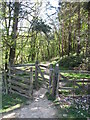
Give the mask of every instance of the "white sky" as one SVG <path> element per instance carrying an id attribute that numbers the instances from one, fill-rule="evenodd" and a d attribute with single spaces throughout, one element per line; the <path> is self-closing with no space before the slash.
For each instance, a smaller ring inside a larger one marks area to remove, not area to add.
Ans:
<path id="1" fill-rule="evenodd" d="M 47 2 L 48 1 L 49 1 L 52 6 L 54 7 L 58 7 L 58 0 L 47 0 L 44 2 L 43 3 L 43 8 L 42 6 L 41 16 L 43 16 L 43 18 L 46 18 L 45 11 L 46 13 L 45 8 L 46 10 L 45 6 Z M 47 12 L 49 15 L 55 13 L 56 12 L 55 8 L 51 8 L 53 9 L 48 9 Z"/>
<path id="2" fill-rule="evenodd" d="M 49 9 L 46 11 L 46 6 L 47 2 L 51 2 L 50 3 L 53 7 L 57 7 L 58 9 L 58 0 L 30 0 L 33 1 L 42 1 L 42 6 L 40 12 L 40 16 L 45 22 L 46 20 L 47 25 L 50 21 L 47 19 L 46 12 L 50 15 L 56 12 L 56 9 L 55 8 Z M 21 21 L 18 25 L 20 28 L 20 26 L 25 27 L 30 27 L 28 25 L 30 24 L 24 20 L 25 21 Z M 5 0 L 8 1 L 14 1 L 12 0 Z M 55 14 L 53 18 L 55 19 L 56 15 L 55 17 Z M 25 0 L 24 2 L 28 1 L 29 0 Z M 22 1 L 23 1 L 24 0 L 22 0 Z M 31 17 L 31 16 L 30 15 L 30 17 Z M 3 29 L 3 26 L 2 27 Z"/>
<path id="3" fill-rule="evenodd" d="M 42 1 L 42 6 L 40 10 L 40 13 L 39 17 L 40 17 L 45 21 L 47 22 L 45 23 L 49 24 L 51 21 L 48 19 L 47 18 L 46 14 L 47 12 L 49 16 L 50 15 L 56 12 L 56 9 L 54 8 L 46 10 L 46 5 L 49 1 L 50 3 L 53 7 L 59 8 L 58 7 L 58 0 L 34 0 L 36 1 L 40 1 L 38 2 Z M 22 26 L 21 25 L 25 27 L 29 25 L 29 23 L 24 20 L 25 21 L 21 22 L 22 23 L 18 25 Z M 53 17 L 53 21 L 54 20 L 57 15 L 54 15 Z M 31 20 L 31 15 L 30 18 Z"/>
<path id="4" fill-rule="evenodd" d="M 50 2 L 53 6 L 58 7 L 58 0 L 50 0 Z"/>

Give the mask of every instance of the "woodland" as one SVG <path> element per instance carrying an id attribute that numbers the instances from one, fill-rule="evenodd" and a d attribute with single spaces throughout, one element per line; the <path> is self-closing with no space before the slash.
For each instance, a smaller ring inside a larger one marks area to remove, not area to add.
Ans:
<path id="1" fill-rule="evenodd" d="M 41 18 L 40 13 L 42 7 L 42 3 L 25 3 L 27 4 L 15 2 L 14 4 L 10 2 L 8 3 L 2 3 L 1 18 L 2 16 L 2 30 L 1 28 L 2 36 L 2 47 L 3 56 L 2 54 L 3 60 L 3 64 L 5 65 L 5 69 L 7 69 L 7 65 L 9 61 L 11 64 L 26 63 L 33 62 L 37 60 L 42 61 L 47 61 L 58 56 L 60 60 L 64 57 L 75 56 L 82 57 L 80 62 L 86 65 L 87 64 L 86 70 L 87 69 L 89 69 L 89 40 L 90 34 L 89 36 L 90 30 L 90 23 L 89 25 L 90 17 L 90 8 L 88 3 L 63 3 L 58 6 L 58 10 L 56 19 L 53 19 L 53 14 L 57 14 L 55 13 L 49 15 L 46 12 L 47 18 L 51 22 L 48 24 Z M 45 9 L 52 9 L 53 5 L 52 7 L 48 2 L 47 4 L 47 8 Z M 26 22 L 26 26 L 22 24 L 25 20 Z M 75 67 L 75 65 L 71 65 L 71 67 Z M 76 63 L 77 67 L 78 63 Z"/>
<path id="2" fill-rule="evenodd" d="M 35 64 L 37 60 L 40 65 L 42 63 L 46 65 L 49 63 L 49 65 L 52 64 L 53 70 L 58 63 L 60 72 L 64 77 L 62 78 L 70 80 L 72 79 L 79 80 L 83 80 L 83 83 L 80 83 L 79 86 L 81 85 L 82 89 L 81 91 L 79 89 L 75 91 L 74 92 L 78 93 L 78 95 L 83 93 L 84 92 L 80 93 L 83 90 L 83 85 L 85 89 L 84 94 L 85 95 L 89 95 L 89 102 L 84 104 L 86 104 L 86 105 L 84 110 L 83 111 L 83 104 L 81 108 L 79 107 L 77 111 L 73 114 L 73 109 L 77 110 L 76 109 L 76 103 L 74 107 L 64 108 L 69 110 L 69 117 L 73 116 L 74 117 L 86 118 L 90 117 L 90 115 L 88 111 L 89 107 L 90 97 L 89 91 L 90 87 L 90 51 L 90 2 L 63 2 L 59 0 L 57 6 L 53 4 L 48 0 L 44 1 L 44 0 L 41 1 L 37 0 L 26 0 L 28 1 L 14 2 L 1 2 L 0 5 L 0 21 L 1 19 L 0 26 L 1 37 L 0 44 L 0 72 L 2 87 L 2 108 L 0 111 L 3 113 L 9 111 L 5 109 L 7 109 L 14 105 L 23 103 L 26 103 L 26 98 L 20 96 L 15 93 L 14 95 L 14 93 L 10 95 L 9 92 L 8 88 L 10 87 L 8 80 L 9 77 L 8 72 L 11 74 L 9 70 L 9 67 L 16 65 L 22 65 Z M 56 100 L 52 98 L 52 96 L 47 93 L 46 94 L 47 98 L 54 102 L 58 108 L 59 112 L 60 112 L 62 113 L 66 111 L 61 111 L 60 102 L 54 101 Z M 38 72 L 36 72 L 37 68 L 35 65 L 36 68 L 33 68 L 34 71 L 35 69 L 35 75 L 34 72 L 32 73 L 32 69 L 30 75 L 34 74 L 35 79 L 36 81 L 37 74 L 41 73 L 41 75 L 44 80 L 43 70 Z M 66 94 L 68 93 L 64 90 L 63 92 L 59 91 L 59 94 Z M 88 99 L 86 98 L 82 98 L 81 100 L 80 98 L 81 104 L 82 104 L 84 100 Z M 38 82 L 39 89 L 41 86 L 40 82 Z M 76 100 L 79 104 L 79 97 L 78 100 L 75 99 L 74 104 Z M 18 101 L 12 101 L 16 99 L 14 98 L 18 98 Z M 89 81 L 85 83 L 84 80 Z M 80 71 L 84 73 L 81 74 Z M 18 86 L 19 85 L 15 86 L 14 87 L 14 88 Z M 88 89 L 86 90 L 87 85 Z M 65 98 L 61 98 L 64 99 L 67 101 Z M 21 68 L 21 70 L 19 72 L 23 70 Z M 13 72 L 15 73 L 17 70 Z M 8 102 L 9 100 L 10 104 Z M 79 113 L 77 112 L 80 111 Z"/>

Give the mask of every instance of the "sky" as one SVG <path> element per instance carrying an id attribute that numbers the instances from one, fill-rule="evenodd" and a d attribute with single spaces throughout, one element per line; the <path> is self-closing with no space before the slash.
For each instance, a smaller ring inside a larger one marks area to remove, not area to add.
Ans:
<path id="1" fill-rule="evenodd" d="M 50 15 L 56 12 L 56 9 L 55 8 L 49 9 L 46 11 L 46 7 L 45 6 L 47 3 L 49 1 L 52 6 L 58 8 L 58 0 L 46 0 L 47 1 L 43 2 L 42 13 L 41 11 L 41 16 L 43 16 L 43 19 L 47 19 L 46 18 L 45 12 L 46 13 Z"/>
<path id="2" fill-rule="evenodd" d="M 54 27 L 49 24 L 53 22 L 52 21 L 53 19 L 54 24 L 58 27 L 58 19 L 56 23 L 56 19 L 58 16 L 57 17 L 58 6 L 59 8 L 58 4 L 59 0 L 42 0 L 44 1 L 43 4 L 41 11 L 40 17 L 41 15 L 42 17 L 42 19 L 48 24 L 52 27 Z M 46 5 L 48 2 L 49 1 L 51 5 L 52 6 L 53 6 L 50 10 L 50 8 L 46 10 Z M 50 19 L 51 17 L 52 20 L 51 20 L 47 17 L 46 13 L 47 14 L 50 16 L 51 15 Z M 55 13 L 57 14 L 54 14 Z M 52 15 L 53 14 L 55 15 Z"/>
<path id="3" fill-rule="evenodd" d="M 43 20 L 44 21 L 48 24 L 51 22 L 48 18 L 47 20 L 46 12 L 49 16 L 50 15 L 56 12 L 57 9 L 54 8 L 50 9 L 50 8 L 46 10 L 47 5 L 46 5 L 49 1 L 50 3 L 53 7 L 59 8 L 58 7 L 58 0 L 29 0 L 31 1 L 35 2 L 33 1 L 42 1 L 42 6 L 40 10 L 40 16 Z M 24 19 L 24 21 L 19 22 L 18 26 L 21 27 L 21 26 L 24 27 L 29 27 L 28 24 L 29 26 L 28 21 L 27 23 Z M 56 13 L 53 17 L 53 20 L 56 19 L 56 15 L 57 17 Z M 12 2 L 16 0 L 7 0 L 5 0 L 10 2 L 11 1 Z M 27 0 L 25 0 L 24 2 L 29 1 Z M 17 1 L 21 1 L 19 0 L 17 0 Z M 30 18 L 32 17 L 30 16 L 29 16 Z M 2 28 L 4 27 L 2 26 L 1 26 Z M 26 31 L 27 31 L 27 30 L 26 29 Z M 23 1 L 23 0 L 22 0 L 22 1 Z"/>
<path id="4" fill-rule="evenodd" d="M 39 17 L 43 19 L 43 21 L 45 21 L 47 25 L 48 23 L 50 25 L 51 20 L 47 18 L 47 15 L 46 14 L 50 15 L 54 13 L 55 13 L 58 8 L 58 0 L 38 0 L 39 2 L 42 1 L 42 7 L 40 9 L 40 13 Z M 47 5 L 45 5 L 49 2 L 50 2 L 51 6 L 56 7 L 51 9 L 49 9 L 51 8 L 47 9 Z M 25 19 L 23 23 L 21 22 L 20 26 L 23 25 L 24 26 L 28 26 L 28 22 L 26 22 Z M 57 14 L 54 15 L 50 17 L 53 18 L 51 19 L 55 20 L 57 16 Z M 34 1 L 36 2 L 37 0 Z M 31 15 L 30 18 L 31 20 Z M 35 0 L 31 0 L 33 1 Z M 56 8 L 56 9 L 55 10 L 55 8 Z M 56 23 L 57 23 L 57 22 L 56 21 Z"/>

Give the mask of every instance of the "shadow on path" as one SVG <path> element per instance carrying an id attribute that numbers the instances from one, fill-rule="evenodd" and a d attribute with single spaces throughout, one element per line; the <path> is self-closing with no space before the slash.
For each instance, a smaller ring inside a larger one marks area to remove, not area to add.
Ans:
<path id="1" fill-rule="evenodd" d="M 45 95 L 45 93 L 48 91 L 44 88 L 39 89 L 41 90 L 35 92 L 34 94 L 34 98 L 33 102 L 28 101 L 28 105 L 26 105 L 23 107 L 17 110 L 15 110 L 12 112 L 2 117 L 5 118 L 55 118 L 55 117 L 57 110 L 52 102 L 48 100 L 47 99 Z"/>

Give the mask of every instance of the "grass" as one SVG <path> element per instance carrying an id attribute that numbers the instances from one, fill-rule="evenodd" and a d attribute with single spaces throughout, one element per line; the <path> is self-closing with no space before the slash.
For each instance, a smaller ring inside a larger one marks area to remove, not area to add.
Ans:
<path id="1" fill-rule="evenodd" d="M 80 118 L 84 119 L 88 117 L 90 117 L 89 112 L 85 110 L 81 109 L 83 108 L 76 109 L 75 106 L 72 105 L 72 106 L 62 108 L 58 108 L 58 118 L 60 113 L 61 115 L 62 113 L 62 117 L 65 118 L 73 118 L 77 119 Z"/>
<path id="2" fill-rule="evenodd" d="M 62 58 L 58 58 L 51 60 L 51 64 L 53 64 L 53 69 L 58 62 L 59 66 L 59 69 L 62 71 L 60 73 L 64 76 L 68 78 L 70 80 L 74 80 L 75 78 L 75 80 L 79 79 L 77 80 L 82 79 L 90 79 L 90 75 L 85 73 L 72 73 L 74 72 L 71 73 L 70 71 L 70 73 L 67 71 L 71 69 L 72 71 L 74 67 L 78 67 L 82 64 L 83 66 L 84 62 L 85 57 L 84 59 L 83 55 L 76 56 L 76 54 L 68 56 Z M 88 91 L 84 91 L 82 90 L 77 88 L 77 89 L 75 89 L 75 93 L 76 95 L 80 95 L 85 94 L 86 96 L 87 92 Z M 60 94 L 69 95 L 70 93 L 70 91 L 64 90 L 58 92 L 62 93 Z M 68 83 L 67 82 L 66 87 L 75 87 L 76 88 L 77 86 L 73 86 L 73 83 Z M 83 87 L 83 83 L 80 83 L 82 82 L 77 83 L 81 86 L 81 89 Z M 51 96 L 48 95 L 48 98 L 51 99 L 52 99 Z M 66 72 L 63 71 L 66 70 Z M 84 83 L 84 84 L 88 84 L 86 83 Z"/>
<path id="3" fill-rule="evenodd" d="M 57 107 L 58 105 L 58 115 L 61 114 L 62 114 L 63 118 L 65 118 L 65 113 L 66 115 L 66 117 L 69 118 L 85 118 L 89 116 L 90 117 L 87 111 L 82 109 L 83 108 L 76 109 L 76 107 L 72 105 L 73 106 L 64 106 L 62 109 L 60 106 L 60 102 L 59 102 L 48 93 L 46 93 L 46 95 L 48 99 L 48 100 L 52 100 Z M 13 94 L 9 95 L 2 95 L 2 110 L 1 108 L 0 113 L 8 112 L 15 109 L 20 107 L 21 105 L 26 103 L 27 99 L 24 97 L 22 97 L 16 94 Z M 57 58 L 50 62 L 54 65 L 53 66 L 54 68 L 56 64 L 59 63 L 60 69 L 60 70 L 64 70 L 73 69 L 74 67 L 78 67 L 81 63 L 82 65 L 83 59 L 83 57 L 81 56 L 77 57 L 76 55 L 70 55 L 72 56 L 61 58 L 62 59 Z M 68 73 L 61 72 L 64 76 L 69 78 L 72 79 L 81 79 L 83 78 L 90 79 L 90 75 L 88 74 L 72 73 L 70 73 L 66 72 Z M 39 79 L 37 85 L 39 89 L 42 86 L 43 80 L 41 79 Z M 67 95 L 68 93 L 69 95 L 69 90 L 68 92 L 64 90 L 63 92 L 62 90 L 62 93 Z M 74 91 L 78 94 L 80 94 L 80 91 Z M 24 74 L 20 76 L 24 76 L 27 74 Z M 34 82 L 34 89 L 35 87 L 35 80 Z M 34 77 L 35 79 L 35 75 L 34 73 Z M 42 71 L 43 73 L 43 70 Z"/>
<path id="4" fill-rule="evenodd" d="M 68 83 L 70 82 L 66 83 L 65 87 L 66 86 L 67 87 L 71 87 L 75 88 L 75 94 L 78 95 L 83 95 L 84 93 L 84 95 L 88 94 L 88 90 L 84 89 L 85 85 L 87 85 L 87 82 L 86 84 L 85 82 L 83 87 L 83 82 L 77 82 L 77 83 L 81 88 L 81 89 L 77 87 L 79 86 L 73 84 L 75 83 L 71 82 L 73 83 Z M 63 74 L 66 78 L 67 76 L 68 80 L 73 80 L 71 81 L 75 80 L 84 79 L 90 79 L 90 75 L 88 74 L 72 73 L 67 73 L 69 72 L 65 73 L 60 73 Z M 70 92 L 66 90 L 63 90 L 59 92 L 62 94 L 67 95 L 71 94 L 70 93 Z"/>
<path id="5" fill-rule="evenodd" d="M 83 69 L 86 69 L 85 56 L 84 58 L 82 54 L 81 53 L 78 57 L 76 54 L 73 54 L 73 55 L 61 57 L 59 58 L 60 57 L 56 57 L 58 58 L 53 60 L 52 58 L 51 62 L 53 65 L 54 68 L 57 63 L 59 64 L 59 69 L 62 70 L 71 70 L 75 67 L 79 67 L 82 63 L 83 67 Z"/>
<path id="6" fill-rule="evenodd" d="M 1 108 L 0 113 L 8 112 L 20 107 L 22 105 L 26 103 L 27 99 L 27 98 L 21 96 L 16 94 L 6 94 L 8 95 L 4 94 L 6 95 L 2 94 L 2 110 Z"/>
<path id="7" fill-rule="evenodd" d="M 57 108 L 58 110 L 56 116 L 56 117 L 61 118 L 63 118 L 63 120 L 66 119 L 64 120 L 69 119 L 70 120 L 70 118 L 73 120 L 77 120 L 79 118 L 83 120 L 84 120 L 88 117 L 90 117 L 89 110 L 90 112 L 90 109 L 87 110 L 80 107 L 81 108 L 77 107 L 79 108 L 75 107 L 78 106 L 76 104 L 66 105 L 63 103 L 62 103 L 56 99 L 54 99 L 47 91 L 46 95 L 49 101 L 50 100 L 51 100 Z"/>
<path id="8" fill-rule="evenodd" d="M 78 73 L 70 73 L 66 72 L 68 73 L 61 72 L 61 75 L 62 73 L 65 77 L 69 77 L 75 79 L 75 78 L 80 79 L 87 78 L 85 79 L 90 79 L 90 75 L 88 74 L 82 73 L 84 74 Z"/>
<path id="9" fill-rule="evenodd" d="M 68 90 L 59 90 L 59 94 L 69 95 L 70 93 L 70 91 Z"/>
<path id="10" fill-rule="evenodd" d="M 46 91 L 46 96 L 48 100 L 54 101 L 55 99 L 56 98 L 52 97 L 52 95 L 47 92 Z"/>
<path id="11" fill-rule="evenodd" d="M 71 56 L 68 56 L 64 58 L 63 58 L 59 61 L 59 65 L 65 68 L 72 69 L 75 67 L 78 67 L 83 61 L 83 56 L 82 55 L 78 56 L 74 55 L 69 55 Z"/>

